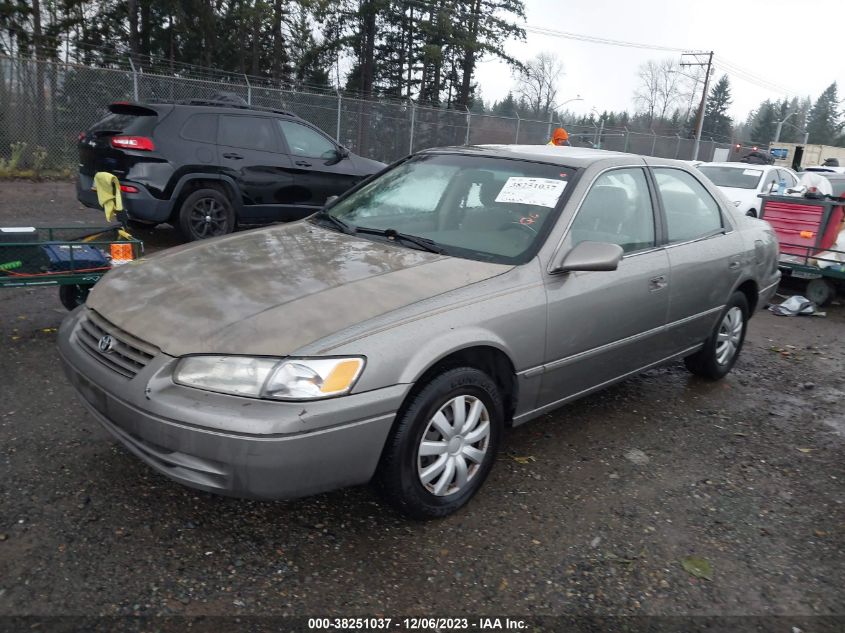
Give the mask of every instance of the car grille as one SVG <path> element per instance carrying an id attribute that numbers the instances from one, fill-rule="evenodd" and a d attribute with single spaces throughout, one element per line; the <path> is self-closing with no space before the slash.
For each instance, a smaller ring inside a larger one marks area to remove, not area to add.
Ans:
<path id="1" fill-rule="evenodd" d="M 76 333 L 81 348 L 94 358 L 117 373 L 127 378 L 133 378 L 158 353 L 156 349 L 135 338 L 111 324 L 89 308 L 80 320 Z M 110 344 L 106 351 L 101 351 L 100 344 L 106 337 L 110 337 Z"/>

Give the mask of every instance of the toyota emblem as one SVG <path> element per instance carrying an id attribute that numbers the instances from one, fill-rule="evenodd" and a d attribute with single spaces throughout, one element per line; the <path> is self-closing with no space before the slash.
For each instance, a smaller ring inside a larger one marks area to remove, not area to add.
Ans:
<path id="1" fill-rule="evenodd" d="M 110 335 L 106 335 L 99 339 L 98 348 L 101 353 L 110 353 L 114 348 L 114 339 Z"/>

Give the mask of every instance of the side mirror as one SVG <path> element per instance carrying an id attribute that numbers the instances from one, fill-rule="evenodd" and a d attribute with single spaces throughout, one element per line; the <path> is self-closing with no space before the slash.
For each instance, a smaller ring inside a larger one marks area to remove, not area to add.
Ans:
<path id="1" fill-rule="evenodd" d="M 338 158 L 338 160 L 341 160 L 349 157 L 350 153 L 349 150 L 342 146 L 338 146 L 336 150 Z"/>
<path id="2" fill-rule="evenodd" d="M 585 241 L 579 243 L 561 258 L 552 271 L 556 273 L 572 271 L 612 271 L 617 269 L 624 253 L 622 247 L 616 244 L 597 242 Z"/>

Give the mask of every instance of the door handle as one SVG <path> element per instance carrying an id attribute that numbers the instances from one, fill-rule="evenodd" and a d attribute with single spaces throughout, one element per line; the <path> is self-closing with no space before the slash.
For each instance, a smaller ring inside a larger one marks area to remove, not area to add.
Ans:
<path id="1" fill-rule="evenodd" d="M 223 156 L 223 157 L 228 159 L 239 160 L 243 158 L 243 156 L 239 154 L 233 153 L 225 153 L 221 155 Z"/>
<path id="2" fill-rule="evenodd" d="M 310 167 L 313 165 L 309 162 L 305 161 L 296 161 L 294 164 L 301 167 Z"/>
<path id="3" fill-rule="evenodd" d="M 665 276 L 658 276 L 649 280 L 649 287 L 650 291 L 656 291 L 664 288 L 667 286 L 667 282 Z"/>

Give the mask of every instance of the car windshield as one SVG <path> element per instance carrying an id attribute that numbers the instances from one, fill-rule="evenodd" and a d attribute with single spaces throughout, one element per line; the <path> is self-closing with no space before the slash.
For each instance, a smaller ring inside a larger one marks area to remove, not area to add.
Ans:
<path id="1" fill-rule="evenodd" d="M 349 230 L 369 239 L 388 239 L 412 248 L 419 248 L 421 240 L 433 250 L 455 256 L 501 263 L 523 263 L 533 256 L 553 223 L 564 200 L 567 187 L 577 170 L 569 167 L 512 159 L 454 154 L 422 154 L 402 163 L 330 207 L 326 213 L 336 220 L 341 220 Z M 415 243 L 412 238 L 423 238 Z"/>
<path id="2" fill-rule="evenodd" d="M 756 189 L 758 186 L 763 175 L 763 170 L 755 168 L 723 166 L 715 166 L 701 165 L 697 168 L 701 173 L 705 174 L 716 186 L 747 189 Z"/>

